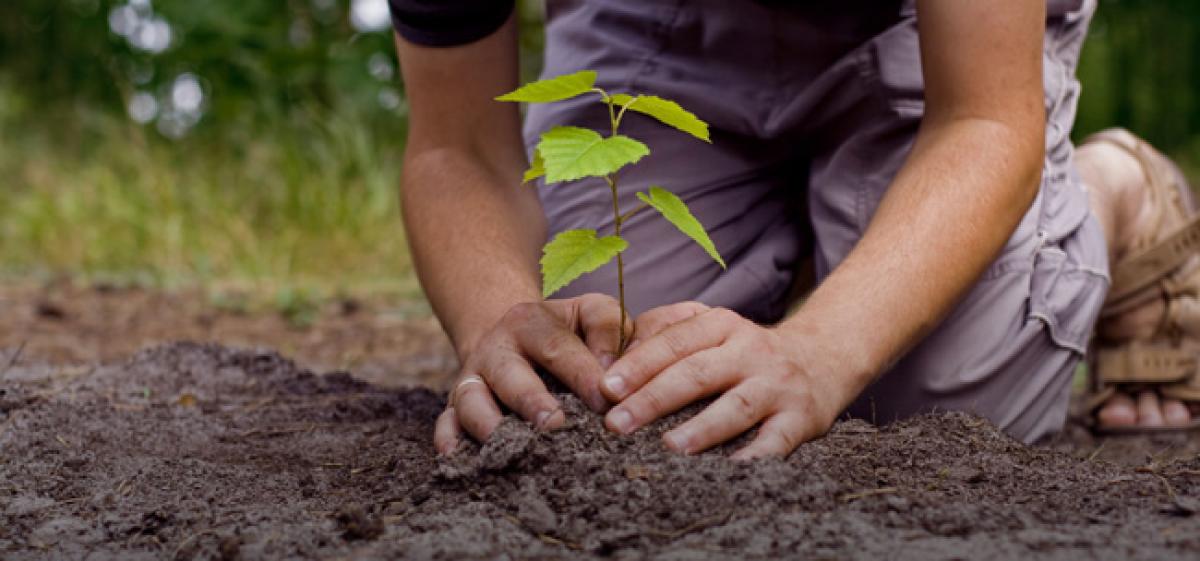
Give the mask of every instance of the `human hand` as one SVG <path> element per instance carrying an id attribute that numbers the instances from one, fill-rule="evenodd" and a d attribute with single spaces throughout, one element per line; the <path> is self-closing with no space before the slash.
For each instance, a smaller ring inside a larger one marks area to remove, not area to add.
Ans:
<path id="1" fill-rule="evenodd" d="M 716 394 L 724 394 L 690 420 L 664 434 L 664 441 L 670 449 L 687 454 L 699 452 L 735 437 L 761 422 L 757 438 L 734 454 L 735 459 L 786 455 L 802 442 L 824 435 L 853 396 L 847 387 L 828 376 L 815 375 L 805 345 L 772 328 L 760 326 L 727 309 L 713 308 L 692 301 L 649 310 L 636 319 L 634 340 L 626 354 L 611 366 L 600 385 L 606 397 L 617 404 L 606 414 L 606 427 L 624 435 L 702 398 Z"/>
<path id="2" fill-rule="evenodd" d="M 619 338 L 620 310 L 617 300 L 602 294 L 589 294 L 573 298 L 521 304 L 512 307 L 464 359 L 462 368 L 445 409 L 436 422 L 434 437 L 435 448 L 444 455 L 455 451 L 464 431 L 481 442 L 487 439 L 503 417 L 496 398 L 542 431 L 560 427 L 565 419 L 558 402 L 553 398 L 533 368 L 540 365 L 565 384 L 593 410 L 601 412 L 609 405 L 599 390 L 599 378 L 615 358 Z"/>

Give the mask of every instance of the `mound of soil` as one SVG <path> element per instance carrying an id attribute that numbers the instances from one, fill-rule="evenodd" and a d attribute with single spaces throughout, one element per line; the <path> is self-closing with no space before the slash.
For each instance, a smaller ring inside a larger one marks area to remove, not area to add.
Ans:
<path id="1" fill-rule="evenodd" d="M 144 347 L 180 340 L 218 341 L 236 346 L 272 348 L 316 369 L 351 369 L 358 378 L 386 385 L 414 385 L 447 390 L 456 362 L 452 347 L 424 301 L 378 297 L 319 300 L 298 298 L 294 303 L 265 304 L 235 292 L 219 296 L 194 288 L 172 291 L 98 284 L 87 285 L 66 281 L 43 284 L 16 284 L 0 281 L 0 367 L 15 353 L 25 362 L 70 366 L 122 361 Z"/>
<path id="2" fill-rule="evenodd" d="M 261 559 L 265 558 L 458 559 L 656 558 L 664 559 L 753 558 L 987 559 L 991 558 L 1194 559 L 1200 556 L 1200 460 L 1194 456 L 1129 465 L 1014 442 L 981 419 L 961 414 L 926 416 L 880 428 L 856 421 L 841 422 L 826 438 L 804 445 L 787 459 L 734 463 L 719 450 L 688 458 L 664 451 L 658 437 L 688 411 L 629 438 L 612 435 L 574 399 L 563 397 L 571 424 L 564 430 L 541 434 L 510 418 L 485 445 L 467 445 L 450 459 L 435 458 L 428 440 L 444 397 L 426 390 L 382 389 L 340 373 L 317 376 L 274 354 L 179 343 L 144 351 L 124 365 L 102 367 L 66 380 L 49 369 L 22 366 L 0 375 L 0 557 L 7 559 Z"/>

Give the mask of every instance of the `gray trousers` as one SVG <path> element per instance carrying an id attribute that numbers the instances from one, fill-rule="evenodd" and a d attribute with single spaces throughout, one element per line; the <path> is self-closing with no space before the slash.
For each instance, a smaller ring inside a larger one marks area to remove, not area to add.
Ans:
<path id="1" fill-rule="evenodd" d="M 659 184 L 684 198 L 706 227 L 730 266 L 723 271 L 698 247 L 653 213 L 641 213 L 625 226 L 627 295 L 634 313 L 688 299 L 731 308 L 763 324 L 781 320 L 799 261 L 812 256 L 819 281 L 838 265 L 857 243 L 910 150 L 925 108 L 914 10 L 910 2 L 872 0 L 781 2 L 742 0 L 550 0 L 546 28 L 546 77 L 593 68 L 607 91 L 655 94 L 674 99 L 712 125 L 711 146 L 638 115 L 624 119 L 622 132 L 646 142 L 653 154 L 620 174 L 620 197 L 624 209 L 636 204 L 634 193 Z M 1047 119 L 1045 164 L 1039 194 L 997 259 L 942 324 L 863 394 L 848 413 L 881 423 L 931 410 L 965 410 L 984 415 L 1020 440 L 1032 441 L 1059 429 L 1065 420 L 1070 384 L 1109 286 L 1105 244 L 1072 164 L 1071 131 L 1079 89 L 1073 73 L 1095 1 L 1051 1 L 1043 57 Z M 600 180 L 538 188 L 553 234 L 570 228 L 612 228 L 610 195 Z M 529 108 L 525 138 L 531 149 L 542 131 L 563 123 L 605 130 L 608 115 L 593 99 L 580 99 Z M 609 265 L 570 284 L 560 295 L 616 291 L 615 267 Z"/>

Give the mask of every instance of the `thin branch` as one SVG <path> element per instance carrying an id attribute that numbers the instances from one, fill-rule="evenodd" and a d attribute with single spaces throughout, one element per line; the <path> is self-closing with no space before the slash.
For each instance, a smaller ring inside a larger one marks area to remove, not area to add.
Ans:
<path id="1" fill-rule="evenodd" d="M 631 100 L 622 106 L 621 109 L 616 116 L 614 123 L 614 134 L 622 119 L 626 111 L 640 99 L 641 95 L 639 94 L 631 99 Z"/>
<path id="2" fill-rule="evenodd" d="M 641 201 L 638 206 L 627 212 L 619 217 L 619 221 L 622 225 L 643 209 L 650 207 L 645 201 Z"/>

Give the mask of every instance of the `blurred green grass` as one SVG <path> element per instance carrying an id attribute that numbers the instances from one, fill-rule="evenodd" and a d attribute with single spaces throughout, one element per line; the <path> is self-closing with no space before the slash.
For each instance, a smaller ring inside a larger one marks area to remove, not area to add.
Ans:
<path id="1" fill-rule="evenodd" d="M 218 306 L 252 292 L 257 303 L 302 311 L 310 301 L 328 296 L 391 296 L 417 300 L 421 294 L 410 263 L 399 212 L 398 187 L 407 115 L 388 23 L 366 29 L 352 20 L 356 7 L 380 8 L 384 0 L 301 0 L 278 3 L 214 0 L 198 3 L 169 0 L 10 0 L 0 3 L 0 280 L 69 280 L 78 282 L 206 289 Z M 526 80 L 535 77 L 541 62 L 540 2 L 520 0 L 522 69 Z M 181 135 L 164 128 L 175 100 L 173 87 L 182 76 L 192 76 L 201 96 L 195 120 Z M 158 23 L 169 26 L 170 38 L 165 49 L 140 47 L 139 26 Z M 137 97 L 156 105 L 139 124 L 132 117 Z"/>
<path id="2" fill-rule="evenodd" d="M 272 294 L 281 290 L 301 289 L 320 294 L 345 293 L 417 295 L 399 216 L 397 190 L 401 153 L 397 139 L 378 139 L 368 118 L 344 107 L 336 113 L 314 107 L 279 128 L 256 131 L 254 138 L 229 145 L 203 138 L 164 142 L 153 130 L 131 123 L 120 115 L 85 111 L 64 121 L 82 121 L 81 132 L 69 134 L 32 128 L 15 95 L 0 89 L 0 130 L 21 133 L 0 135 L 0 269 L 8 277 L 59 277 L 169 287 L 194 284 Z"/>

